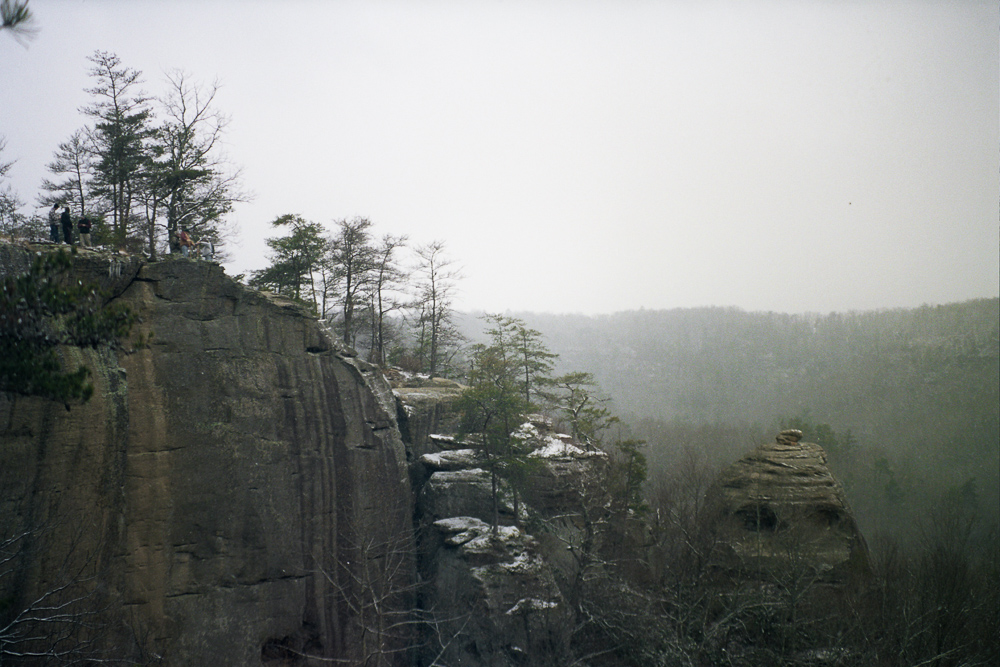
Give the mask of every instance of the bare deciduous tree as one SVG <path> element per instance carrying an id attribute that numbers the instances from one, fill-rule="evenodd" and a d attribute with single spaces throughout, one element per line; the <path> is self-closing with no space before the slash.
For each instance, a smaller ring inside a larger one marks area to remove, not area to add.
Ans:
<path id="1" fill-rule="evenodd" d="M 0 647 L 0 664 L 119 664 L 150 665 L 156 661 L 138 632 L 134 620 L 126 617 L 121 602 L 107 586 L 107 572 L 103 571 L 97 554 L 102 544 L 91 544 L 86 537 L 86 523 L 63 519 L 58 524 L 16 530 L 0 540 Z M 45 562 L 45 578 L 27 578 L 24 573 L 35 571 L 34 564 L 40 560 Z"/>
<path id="2" fill-rule="evenodd" d="M 228 231 L 221 226 L 235 203 L 249 201 L 250 195 L 241 188 L 241 169 L 229 163 L 222 151 L 222 140 L 230 118 L 215 107 L 215 99 L 219 89 L 218 81 L 206 86 L 193 81 L 190 75 L 180 69 L 167 73 L 168 92 L 158 99 L 164 120 L 157 132 L 158 159 L 153 187 L 162 199 L 166 219 L 165 226 L 168 235 L 177 234 L 183 226 L 196 236 L 218 239 Z M 150 244 L 150 252 L 154 253 L 155 229 L 147 234 Z"/>
<path id="3" fill-rule="evenodd" d="M 460 275 L 452 260 L 446 256 L 444 242 L 434 241 L 416 249 L 419 260 L 416 270 L 418 298 L 419 356 L 424 359 L 427 372 L 432 376 L 438 374 L 449 355 L 447 349 L 458 347 L 461 337 L 452 323 L 454 294 L 457 288 L 457 281 Z"/>
<path id="4" fill-rule="evenodd" d="M 408 303 L 402 296 L 402 290 L 408 275 L 396 259 L 397 251 L 404 247 L 407 241 L 407 236 L 387 235 L 383 236 L 379 244 L 374 250 L 368 298 L 371 312 L 371 340 L 370 361 L 384 366 L 386 361 L 387 325 L 386 319 L 388 315 L 405 307 Z"/>
<path id="5" fill-rule="evenodd" d="M 346 556 L 337 561 L 337 572 L 323 572 L 324 576 L 336 591 L 337 600 L 349 609 L 354 643 L 359 652 L 358 664 L 376 667 L 395 664 L 394 656 L 410 651 L 417 645 L 420 616 L 416 610 L 416 595 L 418 587 L 414 574 L 415 556 L 412 540 L 409 536 L 398 535 L 385 541 L 373 536 L 361 536 L 357 541 L 341 544 Z"/>

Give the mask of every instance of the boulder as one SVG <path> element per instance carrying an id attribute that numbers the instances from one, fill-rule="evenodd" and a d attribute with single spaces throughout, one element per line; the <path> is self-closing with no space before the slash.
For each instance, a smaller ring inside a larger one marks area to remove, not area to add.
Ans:
<path id="1" fill-rule="evenodd" d="M 402 438 L 406 444 L 409 460 L 415 461 L 424 454 L 437 451 L 443 443 L 435 442 L 435 435 L 453 433 L 458 430 L 458 414 L 454 408 L 454 403 L 464 390 L 463 385 L 448 379 L 405 375 L 397 371 L 390 374 L 394 394 L 397 400 L 397 419 Z"/>
<path id="2" fill-rule="evenodd" d="M 594 485 L 603 485 L 609 458 L 604 451 L 588 447 L 574 440 L 569 434 L 556 432 L 550 420 L 540 415 L 531 415 L 528 421 L 517 430 L 514 435 L 530 453 L 528 457 L 534 464 L 530 466 L 529 483 L 524 485 L 522 494 L 526 503 L 532 511 L 544 518 L 559 516 L 580 516 L 586 495 L 591 495 Z"/>
<path id="3" fill-rule="evenodd" d="M 781 431 L 774 442 L 762 445 L 721 472 L 708 494 L 709 519 L 723 548 L 715 564 L 730 573 L 774 579 L 800 573 L 817 581 L 843 584 L 867 573 L 869 568 L 867 546 L 849 509 L 843 489 L 828 469 L 826 452 L 817 444 L 801 441 L 802 433 L 796 430 Z"/>

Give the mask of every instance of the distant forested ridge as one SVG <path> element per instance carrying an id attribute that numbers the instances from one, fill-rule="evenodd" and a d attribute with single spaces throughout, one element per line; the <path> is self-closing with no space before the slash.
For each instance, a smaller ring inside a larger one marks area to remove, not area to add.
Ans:
<path id="1" fill-rule="evenodd" d="M 518 314 L 528 325 L 542 332 L 551 350 L 559 355 L 558 372 L 580 369 L 590 370 L 621 414 L 649 440 L 651 465 L 666 464 L 670 438 L 706 449 L 709 458 L 721 462 L 754 439 L 793 419 L 814 427 L 805 437 L 819 441 L 831 452 L 831 463 L 849 486 L 888 497 L 907 491 L 914 494 L 932 477 L 940 490 L 963 488 L 975 490 L 984 506 L 995 496 L 1000 464 L 1000 300 L 991 298 L 937 306 L 824 315 L 748 312 L 734 308 L 711 308 L 632 311 L 603 316 Z M 708 442 L 712 439 L 748 442 Z"/>
<path id="2" fill-rule="evenodd" d="M 953 429 L 953 437 L 983 439 L 996 445 L 1000 375 L 1000 299 L 983 299 L 960 303 L 907 309 L 821 315 L 746 312 L 735 308 L 680 309 L 664 311 L 631 311 L 608 316 L 518 315 L 545 334 L 549 345 L 566 367 L 590 369 L 623 412 L 640 417 L 719 423 L 767 422 L 779 415 L 811 414 L 855 431 L 861 437 L 885 437 L 887 429 L 907 438 L 924 439 L 927 433 Z"/>

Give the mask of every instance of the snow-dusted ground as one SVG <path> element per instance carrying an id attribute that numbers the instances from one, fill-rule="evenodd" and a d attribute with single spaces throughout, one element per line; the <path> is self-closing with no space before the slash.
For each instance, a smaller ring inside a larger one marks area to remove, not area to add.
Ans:
<path id="1" fill-rule="evenodd" d="M 532 450 L 529 456 L 548 459 L 557 458 L 583 458 L 600 454 L 598 452 L 585 450 L 576 444 L 569 434 L 544 432 L 537 427 L 540 422 L 543 426 L 548 425 L 548 420 L 536 418 L 523 424 L 512 434 L 514 438 L 528 444 Z"/>

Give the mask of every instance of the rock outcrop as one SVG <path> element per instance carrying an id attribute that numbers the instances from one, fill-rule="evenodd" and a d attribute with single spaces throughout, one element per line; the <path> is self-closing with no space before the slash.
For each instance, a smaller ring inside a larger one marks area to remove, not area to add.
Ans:
<path id="1" fill-rule="evenodd" d="M 173 665 L 309 664 L 306 654 L 339 661 L 362 661 L 361 648 L 390 653 L 359 640 L 358 617 L 371 594 L 367 563 L 384 561 L 385 551 L 411 542 L 412 497 L 404 451 L 395 420 L 396 403 L 383 376 L 341 345 L 317 321 L 293 303 L 248 290 L 226 277 L 218 265 L 182 260 L 150 262 L 84 251 L 75 263 L 80 277 L 102 283 L 111 298 L 129 305 L 142 318 L 122 350 L 63 350 L 67 360 L 89 366 L 96 389 L 90 403 L 72 408 L 35 398 L 0 398 L 0 538 L 28 536 L 11 546 L 16 577 L 0 577 L 1 599 L 22 604 L 56 586 L 71 569 L 108 600 L 92 627 L 101 626 L 103 640 L 134 659 Z M 380 587 L 408 586 L 414 569 L 404 561 Z M 26 263 L 17 250 L 5 248 L 3 265 L 8 271 Z"/>
<path id="2" fill-rule="evenodd" d="M 477 450 L 463 447 L 447 432 L 456 422 L 450 393 L 434 406 L 433 386 L 396 388 L 402 411 L 421 418 L 431 435 L 418 444 L 422 453 L 414 458 L 419 565 L 424 588 L 420 599 L 436 630 L 418 664 L 444 664 L 471 667 L 505 667 L 558 664 L 567 655 L 574 615 L 558 583 L 573 578 L 575 563 L 568 554 L 567 543 L 578 544 L 583 539 L 573 517 L 579 517 L 580 488 L 605 462 L 604 455 L 577 447 L 568 436 L 553 433 L 546 419 L 536 416 L 515 434 L 533 453 L 534 464 L 519 505 L 504 483 L 500 488 L 499 526 L 495 529 L 491 474 Z M 540 537 L 527 533 L 524 525 L 546 526 Z"/>
<path id="3" fill-rule="evenodd" d="M 407 452 L 412 461 L 418 460 L 424 453 L 440 451 L 440 442 L 435 442 L 434 435 L 455 433 L 458 429 L 458 414 L 452 407 L 465 388 L 455 381 L 442 378 L 409 377 L 397 372 L 390 372 L 389 378 L 397 399 L 397 419 L 402 437 L 407 446 Z"/>
<path id="4" fill-rule="evenodd" d="M 439 615 L 438 629 L 447 640 L 426 655 L 439 661 L 433 664 L 462 665 L 469 667 L 504 667 L 557 664 L 558 657 L 566 655 L 571 627 L 571 616 L 549 565 L 532 536 L 516 526 L 501 526 L 494 532 L 490 524 L 472 517 L 453 517 L 433 522 L 433 534 L 427 537 L 436 544 L 428 559 L 431 587 L 425 599 L 428 607 Z"/>
<path id="5" fill-rule="evenodd" d="M 716 564 L 728 572 L 744 576 L 761 576 L 771 579 L 795 575 L 833 584 L 845 584 L 868 572 L 867 546 L 848 507 L 843 490 L 828 468 L 826 454 L 819 445 L 801 441 L 801 430 L 781 431 L 773 443 L 764 444 L 723 471 L 709 492 L 710 516 L 724 549 Z"/>

